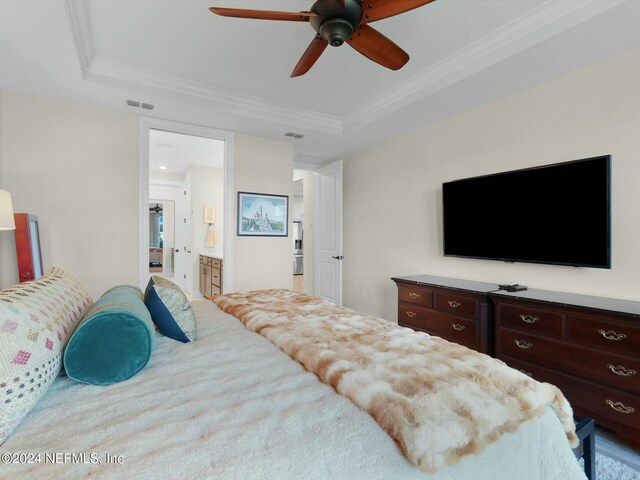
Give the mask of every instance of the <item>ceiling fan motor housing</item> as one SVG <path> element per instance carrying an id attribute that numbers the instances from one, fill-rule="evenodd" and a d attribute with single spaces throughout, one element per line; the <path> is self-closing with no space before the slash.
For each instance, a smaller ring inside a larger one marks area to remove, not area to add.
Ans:
<path id="1" fill-rule="evenodd" d="M 362 17 L 362 8 L 359 0 L 346 0 L 344 9 L 338 0 L 318 0 L 310 9 L 311 12 L 316 13 L 317 17 L 310 18 L 310 22 L 314 29 L 331 45 L 335 47 L 341 46 L 359 25 Z"/>

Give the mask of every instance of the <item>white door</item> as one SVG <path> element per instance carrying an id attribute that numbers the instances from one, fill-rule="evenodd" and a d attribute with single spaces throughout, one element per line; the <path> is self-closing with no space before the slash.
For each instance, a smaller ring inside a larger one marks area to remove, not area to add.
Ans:
<path id="1" fill-rule="evenodd" d="M 182 273 L 182 281 L 181 288 L 192 295 L 197 288 L 194 284 L 195 280 L 199 282 L 199 277 L 194 280 L 194 269 L 200 267 L 193 264 L 199 261 L 198 252 L 192 253 L 193 243 L 193 235 L 192 226 L 193 218 L 191 194 L 191 183 L 185 182 L 182 190 L 183 202 L 182 218 L 183 226 L 183 235 L 181 239 L 183 243 L 179 245 L 181 249 L 182 263 L 184 270 Z"/>
<path id="2" fill-rule="evenodd" d="M 342 174 L 343 168 L 341 160 L 315 171 L 315 235 L 314 294 L 332 301 L 338 305 L 342 305 Z"/>

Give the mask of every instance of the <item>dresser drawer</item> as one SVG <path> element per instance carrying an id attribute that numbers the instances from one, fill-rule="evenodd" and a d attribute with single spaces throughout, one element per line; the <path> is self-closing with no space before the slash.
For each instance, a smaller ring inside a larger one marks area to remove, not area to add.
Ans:
<path id="1" fill-rule="evenodd" d="M 478 315 L 478 300 L 474 297 L 451 292 L 443 291 L 436 291 L 434 297 L 434 309 L 441 312 L 472 319 L 477 319 Z"/>
<path id="2" fill-rule="evenodd" d="M 433 304 L 433 291 L 430 289 L 414 286 L 399 284 L 398 289 L 399 301 L 407 302 L 431 308 Z"/>
<path id="3" fill-rule="evenodd" d="M 499 303 L 498 312 L 499 325 L 535 334 L 541 334 L 558 338 L 562 338 L 563 332 L 563 325 L 564 315 L 560 312 L 541 309 L 527 304 L 513 304 Z"/>
<path id="4" fill-rule="evenodd" d="M 550 383 L 558 387 L 568 399 L 575 411 L 596 417 L 599 424 L 608 425 L 607 419 L 615 424 L 627 426 L 637 424 L 640 420 L 640 397 L 602 386 L 520 360 L 499 354 L 498 358 L 510 366 L 531 376 L 537 380 Z"/>
<path id="5" fill-rule="evenodd" d="M 625 353 L 637 355 L 640 350 L 640 328 L 627 325 L 622 323 L 618 323 L 592 318 L 570 315 L 567 321 L 567 340 L 612 351 L 619 353 Z"/>
<path id="6" fill-rule="evenodd" d="M 399 322 L 401 325 L 419 329 L 454 342 L 465 344 L 477 349 L 478 347 L 478 326 L 476 321 L 467 320 L 415 306 L 410 304 L 400 303 L 399 312 Z"/>
<path id="7" fill-rule="evenodd" d="M 554 367 L 571 374 L 575 374 L 612 387 L 632 393 L 640 394 L 640 360 L 599 350 L 594 350 L 549 339 L 522 334 L 519 332 L 500 328 L 500 354 L 507 354 L 516 358 L 520 358 Z"/>
<path id="8" fill-rule="evenodd" d="M 520 359 L 553 367 L 560 367 L 567 357 L 566 350 L 563 345 L 560 349 L 555 342 L 544 338 L 532 336 L 518 331 L 500 327 L 498 333 L 498 342 L 496 354 L 501 355 L 507 354 L 515 358 Z"/>
<path id="9" fill-rule="evenodd" d="M 221 261 L 218 259 L 211 258 L 211 265 L 212 267 L 220 269 L 221 267 Z"/>

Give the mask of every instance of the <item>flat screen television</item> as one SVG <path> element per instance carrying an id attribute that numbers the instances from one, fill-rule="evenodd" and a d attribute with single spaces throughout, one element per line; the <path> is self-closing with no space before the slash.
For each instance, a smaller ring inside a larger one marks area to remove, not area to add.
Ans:
<path id="1" fill-rule="evenodd" d="M 507 261 L 603 268 L 611 268 L 610 214 L 610 156 L 599 157 L 453 181 L 443 184 L 444 255 L 450 256 Z"/>

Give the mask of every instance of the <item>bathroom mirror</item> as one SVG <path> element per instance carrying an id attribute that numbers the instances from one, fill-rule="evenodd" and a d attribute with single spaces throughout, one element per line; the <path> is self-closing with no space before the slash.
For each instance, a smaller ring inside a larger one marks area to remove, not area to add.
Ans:
<path id="1" fill-rule="evenodd" d="M 150 200 L 149 207 L 149 272 L 167 277 L 173 276 L 174 268 L 175 242 L 175 203 L 171 200 L 160 200 Z"/>

